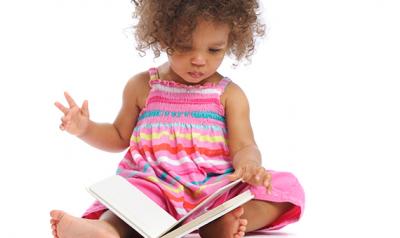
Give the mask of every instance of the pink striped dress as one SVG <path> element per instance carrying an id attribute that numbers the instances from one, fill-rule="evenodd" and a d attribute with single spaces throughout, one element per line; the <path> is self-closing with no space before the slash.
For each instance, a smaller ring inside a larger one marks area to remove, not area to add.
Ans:
<path id="1" fill-rule="evenodd" d="M 118 167 L 117 173 L 124 177 L 177 219 L 183 216 L 215 190 L 228 183 L 226 176 L 233 172 L 231 160 L 227 143 L 227 131 L 225 120 L 224 108 L 220 101 L 220 97 L 231 80 L 225 77 L 215 84 L 210 83 L 193 86 L 159 79 L 157 70 L 153 67 L 149 72 L 151 89 L 144 108 L 139 115 L 138 120 L 132 135 L 129 149 Z M 236 187 L 228 194 L 216 202 L 215 206 L 223 201 L 238 194 L 247 188 L 251 189 L 256 199 L 277 202 L 291 202 L 295 206 L 273 224 L 265 229 L 277 229 L 297 220 L 300 218 L 304 205 L 304 193 L 296 178 L 289 173 L 271 171 L 272 175 L 272 194 L 266 194 L 265 188 L 243 184 Z M 86 212 L 83 217 L 97 219 L 106 209 L 101 203 L 95 202 Z"/>

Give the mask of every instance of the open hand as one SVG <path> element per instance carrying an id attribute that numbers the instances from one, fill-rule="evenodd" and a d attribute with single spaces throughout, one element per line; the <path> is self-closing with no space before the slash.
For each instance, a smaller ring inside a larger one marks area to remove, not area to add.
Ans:
<path id="1" fill-rule="evenodd" d="M 77 105 L 70 95 L 66 92 L 63 93 L 68 103 L 69 107 L 65 107 L 64 105 L 59 102 L 55 102 L 55 106 L 62 112 L 65 114 L 61 119 L 60 129 L 64 131 L 64 130 L 68 132 L 73 135 L 80 136 L 84 134 L 88 126 L 89 122 L 89 117 L 88 102 L 86 99 L 83 103 L 81 108 Z"/>
<path id="2" fill-rule="evenodd" d="M 230 180 L 235 180 L 240 178 L 244 179 L 242 180 L 248 184 L 260 186 L 259 185 L 266 187 L 268 193 L 271 193 L 272 188 L 271 185 L 271 174 L 263 167 L 254 162 L 244 162 L 237 164 L 235 170 L 233 174 L 229 175 Z"/>

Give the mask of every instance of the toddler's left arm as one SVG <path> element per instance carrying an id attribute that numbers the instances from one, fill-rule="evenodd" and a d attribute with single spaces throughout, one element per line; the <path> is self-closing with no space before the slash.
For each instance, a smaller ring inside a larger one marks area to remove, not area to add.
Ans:
<path id="1" fill-rule="evenodd" d="M 263 167 L 261 161 L 261 155 L 255 142 L 250 120 L 249 106 L 247 98 L 245 94 L 238 85 L 231 83 L 227 86 L 224 95 L 224 100 L 228 132 L 228 142 L 233 165 L 235 172 L 229 176 L 232 179 L 242 178 L 246 182 L 253 185 L 262 185 L 266 187 L 268 191 L 271 191 L 271 175 Z"/>

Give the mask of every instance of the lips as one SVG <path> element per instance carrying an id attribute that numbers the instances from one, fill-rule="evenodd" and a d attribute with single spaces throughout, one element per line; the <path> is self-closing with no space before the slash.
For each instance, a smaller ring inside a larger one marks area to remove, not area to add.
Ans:
<path id="1" fill-rule="evenodd" d="M 188 72 L 189 75 L 193 78 L 199 78 L 203 76 L 204 74 L 205 73 L 197 72 Z"/>

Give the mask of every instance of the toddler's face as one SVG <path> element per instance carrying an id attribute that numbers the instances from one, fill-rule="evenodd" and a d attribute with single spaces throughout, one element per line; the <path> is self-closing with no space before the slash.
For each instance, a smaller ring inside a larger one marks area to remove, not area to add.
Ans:
<path id="1" fill-rule="evenodd" d="M 176 50 L 170 55 L 168 57 L 171 69 L 180 77 L 178 80 L 184 83 L 195 84 L 204 82 L 213 77 L 220 64 L 221 64 L 228 46 L 228 44 L 230 29 L 227 24 L 218 24 L 210 21 L 200 20 L 199 21 L 192 35 L 192 42 L 188 42 L 187 45 L 178 46 L 182 50 Z"/>

